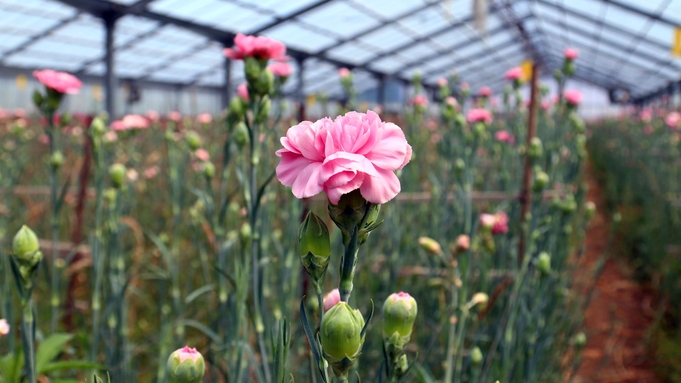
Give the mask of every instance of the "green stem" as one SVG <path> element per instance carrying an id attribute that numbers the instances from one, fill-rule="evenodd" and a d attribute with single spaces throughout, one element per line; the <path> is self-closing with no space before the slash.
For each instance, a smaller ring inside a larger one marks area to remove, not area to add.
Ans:
<path id="1" fill-rule="evenodd" d="M 449 326 L 448 343 L 447 352 L 445 377 L 444 382 L 449 383 L 452 381 L 454 361 L 454 349 L 457 348 L 456 341 L 456 323 L 452 321 L 450 316 L 449 321 L 450 325 Z M 458 267 L 454 267 L 454 275 L 455 279 L 452 285 L 452 291 L 451 304 L 453 309 L 452 312 L 456 312 L 456 308 L 458 307 L 458 288 L 456 285 L 456 279 L 458 279 L 459 275 Z"/>
<path id="2" fill-rule="evenodd" d="M 57 192 L 58 185 L 57 174 L 58 168 L 50 163 L 50 170 L 49 174 L 50 182 L 50 202 L 52 213 L 51 220 L 52 242 L 52 259 L 51 282 L 51 304 L 52 308 L 51 321 L 51 329 L 53 333 L 56 332 L 58 322 L 60 298 L 59 290 L 60 288 L 58 260 L 59 256 L 57 246 L 59 238 Z M 50 142 L 50 157 L 59 149 L 56 141 L 57 137 L 57 130 L 55 129 L 53 119 L 54 113 L 47 113 Z"/>
<path id="3" fill-rule="evenodd" d="M 22 327 L 22 339 L 24 354 L 24 363 L 26 374 L 26 383 L 37 383 L 37 379 L 35 355 L 35 331 L 34 308 L 32 300 L 28 297 L 28 301 L 24 303 L 21 329 Z"/>
<path id="4" fill-rule="evenodd" d="M 353 281 L 354 277 L 358 251 L 359 251 L 358 237 L 359 225 L 358 225 L 353 228 L 349 242 L 345 246 L 345 251 L 341 260 L 340 277 L 339 289 L 341 301 L 348 302 L 353 289 Z"/>

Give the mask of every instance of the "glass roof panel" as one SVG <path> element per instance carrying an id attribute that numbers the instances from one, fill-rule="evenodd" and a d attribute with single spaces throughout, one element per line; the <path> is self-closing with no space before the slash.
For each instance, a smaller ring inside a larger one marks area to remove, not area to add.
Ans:
<path id="1" fill-rule="evenodd" d="M 260 8 L 267 9 L 279 16 L 285 16 L 294 13 L 299 10 L 320 1 L 318 0 L 239 0 L 240 3 L 254 5 Z"/>
<path id="2" fill-rule="evenodd" d="M 267 31 L 264 35 L 274 38 L 283 42 L 288 46 L 302 50 L 312 52 L 317 51 L 336 42 L 337 40 L 333 38 L 317 33 L 308 30 L 304 28 L 297 22 L 288 22 Z M 301 35 L 306 37 L 301 39 Z"/>
<path id="3" fill-rule="evenodd" d="M 358 40 L 381 48 L 378 52 L 385 52 L 393 49 L 413 40 L 412 38 L 401 29 L 393 25 L 389 24 L 382 28 L 363 37 Z"/>
<path id="4" fill-rule="evenodd" d="M 359 46 L 358 44 L 348 43 L 336 48 L 329 52 L 328 56 L 339 60 L 343 60 L 350 63 L 355 64 L 360 64 L 375 56 L 374 52 L 371 51 Z"/>
<path id="5" fill-rule="evenodd" d="M 398 22 L 398 24 L 407 28 L 413 32 L 416 36 L 425 36 L 446 26 L 451 24 L 451 18 L 446 17 L 445 13 L 437 7 L 432 7 L 416 13 Z"/>
<path id="6" fill-rule="evenodd" d="M 354 0 L 351 3 L 362 4 L 360 5 L 373 11 L 374 13 L 382 15 L 384 19 L 391 19 L 424 6 L 427 3 L 433 3 L 438 1 L 431 0 L 427 1 L 421 0 L 402 0 L 398 1 L 392 0 L 374 0 L 370 1 Z"/>
<path id="7" fill-rule="evenodd" d="M 343 37 L 350 36 L 379 24 L 378 20 L 359 10 L 350 3 L 342 0 L 336 0 L 302 15 L 298 19 L 332 33 Z"/>

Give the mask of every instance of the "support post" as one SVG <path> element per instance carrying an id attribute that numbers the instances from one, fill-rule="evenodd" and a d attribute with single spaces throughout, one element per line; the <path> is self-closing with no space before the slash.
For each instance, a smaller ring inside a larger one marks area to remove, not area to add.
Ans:
<path id="1" fill-rule="evenodd" d="M 386 86 L 387 82 L 386 77 L 385 75 L 381 75 L 378 80 L 377 97 L 377 103 L 382 106 L 381 107 L 385 109 L 386 95 L 386 90 L 387 92 Z"/>
<path id="2" fill-rule="evenodd" d="M 305 58 L 299 55 L 296 59 L 298 65 L 297 80 L 297 88 L 295 94 L 296 100 L 298 103 L 297 119 L 299 122 L 306 120 L 306 101 L 304 91 L 304 80 Z"/>
<path id="3" fill-rule="evenodd" d="M 522 265 L 525 251 L 527 238 L 529 231 L 524 227 L 527 223 L 527 217 L 530 210 L 532 195 L 531 196 L 532 160 L 526 155 L 524 166 L 522 185 L 522 189 L 520 197 L 521 208 L 520 225 L 521 229 L 520 234 L 518 250 L 518 258 L 519 266 Z M 528 126 L 526 143 L 526 147 L 530 148 L 531 140 L 536 136 L 539 96 L 540 98 L 538 86 L 540 74 L 540 66 L 535 62 L 533 66 L 531 81 L 531 94 L 528 121 Z"/>
<path id="4" fill-rule="evenodd" d="M 232 60 L 224 56 L 224 85 L 222 95 L 222 105 L 223 109 L 228 108 L 231 100 L 232 78 Z"/>
<path id="5" fill-rule="evenodd" d="M 104 83 L 105 93 L 105 104 L 106 112 L 108 113 L 110 121 L 116 119 L 116 94 L 117 84 L 115 75 L 114 60 L 114 41 L 116 17 L 114 14 L 105 14 L 103 18 L 105 29 L 105 61 L 104 59 L 105 69 Z"/>

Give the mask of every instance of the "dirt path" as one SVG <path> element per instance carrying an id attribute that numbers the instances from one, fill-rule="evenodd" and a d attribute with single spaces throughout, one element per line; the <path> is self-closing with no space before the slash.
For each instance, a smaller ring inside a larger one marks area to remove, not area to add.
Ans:
<path id="1" fill-rule="evenodd" d="M 615 383 L 654 383 L 659 382 L 655 375 L 654 368 L 647 349 L 648 330 L 653 320 L 654 314 L 652 293 L 634 282 L 618 254 L 611 254 L 597 283 L 592 300 L 585 314 L 584 326 L 587 337 L 587 343 L 583 352 L 583 360 L 573 382 L 592 383 Z M 590 224 L 586 240 L 587 251 L 580 263 L 590 271 L 606 249 L 611 221 L 600 209 Z M 600 189 L 594 179 L 589 177 L 589 200 L 596 202 L 597 206 L 603 206 Z"/>

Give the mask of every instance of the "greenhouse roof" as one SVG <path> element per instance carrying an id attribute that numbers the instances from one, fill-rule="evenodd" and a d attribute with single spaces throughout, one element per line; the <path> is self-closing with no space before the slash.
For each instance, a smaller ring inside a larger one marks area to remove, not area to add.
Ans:
<path id="1" fill-rule="evenodd" d="M 383 79 L 408 80 L 416 70 L 421 70 L 425 84 L 434 84 L 439 77 L 447 76 L 454 70 L 475 89 L 483 84 L 499 89 L 503 84 L 503 72 L 527 59 L 534 59 L 547 74 L 562 65 L 562 49 L 573 46 L 581 51 L 576 78 L 606 89 L 623 89 L 639 100 L 678 84 L 681 62 L 673 59 L 670 52 L 675 28 L 681 24 L 681 0 L 489 0 L 484 26 L 477 25 L 471 0 L 84 0 L 0 0 L 0 71 L 49 67 L 87 76 L 100 77 L 105 74 L 107 25 L 112 26 L 113 67 L 118 78 L 190 86 L 224 87 L 228 77 L 222 48 L 231 46 L 236 33 L 265 35 L 280 40 L 288 46 L 294 69 L 304 62 L 302 93 L 309 94 L 323 91 L 332 95 L 341 93 L 335 71 L 340 67 L 353 68 L 359 91 L 374 88 Z M 231 64 L 230 88 L 242 82 L 241 61 Z M 296 92 L 300 78 L 296 75 L 287 85 L 287 91 Z"/>

